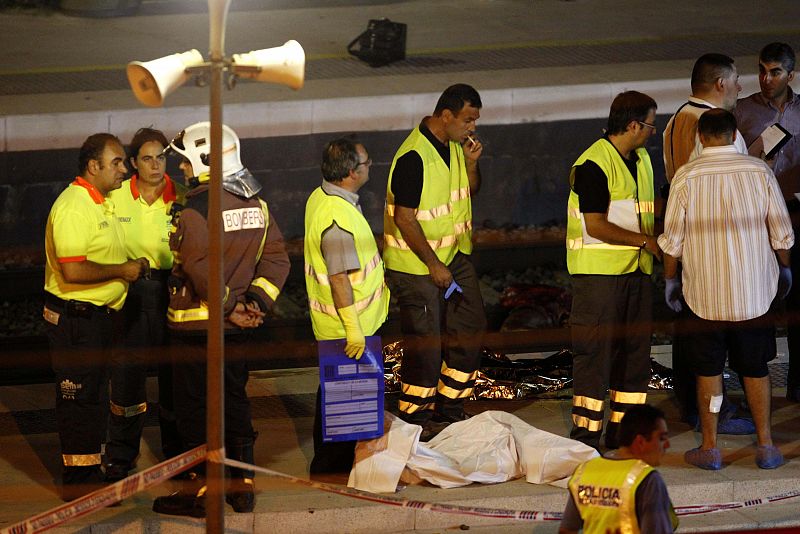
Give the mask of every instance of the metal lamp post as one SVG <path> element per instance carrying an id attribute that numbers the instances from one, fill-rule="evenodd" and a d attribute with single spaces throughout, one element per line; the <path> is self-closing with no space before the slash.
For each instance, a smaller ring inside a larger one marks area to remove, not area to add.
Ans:
<path id="1" fill-rule="evenodd" d="M 225 57 L 224 44 L 226 21 L 230 0 L 208 0 L 210 62 L 202 62 L 202 56 L 195 50 L 143 63 L 135 61 L 128 64 L 128 78 L 135 95 L 146 106 L 160 106 L 165 96 L 181 85 L 194 73 L 207 73 L 210 90 L 210 169 L 208 225 L 209 246 L 208 299 L 209 314 L 207 346 L 207 459 L 206 526 L 207 532 L 220 533 L 224 532 L 224 412 L 224 326 L 223 303 L 224 294 L 221 202 L 222 198 L 222 90 L 224 73 L 254 79 L 258 81 L 283 84 L 298 90 L 303 85 L 305 56 L 301 46 L 294 41 L 287 42 L 283 47 L 254 51 L 246 54 L 234 55 L 232 60 Z"/>

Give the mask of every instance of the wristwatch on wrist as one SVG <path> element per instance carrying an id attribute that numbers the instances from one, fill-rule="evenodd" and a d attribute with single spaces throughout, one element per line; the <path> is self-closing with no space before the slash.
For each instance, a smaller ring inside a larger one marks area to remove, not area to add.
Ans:
<path id="1" fill-rule="evenodd" d="M 643 242 L 640 244 L 639 248 L 645 248 L 647 244 L 647 237 L 645 234 Z"/>

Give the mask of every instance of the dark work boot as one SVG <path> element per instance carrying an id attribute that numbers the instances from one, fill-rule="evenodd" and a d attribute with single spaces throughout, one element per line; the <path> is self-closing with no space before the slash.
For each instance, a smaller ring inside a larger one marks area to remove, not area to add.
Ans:
<path id="1" fill-rule="evenodd" d="M 62 489 L 61 496 L 64 501 L 71 501 L 97 490 L 106 485 L 103 480 L 103 473 L 99 465 L 91 466 L 66 466 L 63 468 L 62 481 Z"/>
<path id="2" fill-rule="evenodd" d="M 238 513 L 248 513 L 253 511 L 255 502 L 254 489 L 254 470 L 229 467 L 230 473 L 230 484 L 226 493 L 225 501 Z M 226 454 L 228 458 L 240 461 L 249 464 L 254 464 L 254 438 L 234 438 L 226 444 Z"/>
<path id="3" fill-rule="evenodd" d="M 161 514 L 202 518 L 206 516 L 205 505 L 205 495 L 206 491 L 205 478 L 194 472 L 191 472 L 184 482 L 184 488 L 167 496 L 158 497 L 154 500 L 153 507 L 153 511 Z"/>
<path id="4" fill-rule="evenodd" d="M 112 483 L 121 480 L 127 477 L 131 468 L 130 464 L 126 463 L 111 462 L 106 464 L 105 469 L 105 482 Z"/>

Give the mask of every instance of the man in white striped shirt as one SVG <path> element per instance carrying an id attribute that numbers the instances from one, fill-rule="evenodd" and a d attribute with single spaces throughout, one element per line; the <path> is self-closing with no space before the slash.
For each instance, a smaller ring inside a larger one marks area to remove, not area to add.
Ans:
<path id="1" fill-rule="evenodd" d="M 722 108 L 705 112 L 699 119 L 698 130 L 704 148 L 700 156 L 679 169 L 672 182 L 665 223 L 665 232 L 657 239 L 664 253 L 667 304 L 676 311 L 680 309 L 681 282 L 676 278 L 678 258 L 683 262 L 683 295 L 688 308 L 686 346 L 697 376 L 697 394 L 703 439 L 701 447 L 685 452 L 686 462 L 705 469 L 722 468 L 721 452 L 716 446 L 717 420 L 722 397 L 722 373 L 727 355 L 733 369 L 743 376 L 746 396 L 755 422 L 758 446 L 755 463 L 763 469 L 776 468 L 783 463 L 782 455 L 772 442 L 770 428 L 771 389 L 767 364 L 776 354 L 774 327 L 767 314 L 774 297 L 784 298 L 791 286 L 789 251 L 795 240 L 785 203 L 774 175 L 767 165 L 759 159 L 739 154 L 735 148 L 736 122 L 732 114 Z"/>

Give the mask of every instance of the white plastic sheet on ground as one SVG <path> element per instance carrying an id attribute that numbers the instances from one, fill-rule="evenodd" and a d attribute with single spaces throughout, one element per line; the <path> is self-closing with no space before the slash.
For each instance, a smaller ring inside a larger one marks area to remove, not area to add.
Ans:
<path id="1" fill-rule="evenodd" d="M 512 414 L 501 411 L 487 411 L 461 422 L 451 424 L 427 444 L 418 442 L 422 427 L 407 423 L 386 411 L 384 418 L 384 437 L 357 443 L 354 463 L 348 482 L 349 487 L 372 492 L 395 492 L 398 482 L 413 483 L 424 481 L 443 488 L 459 487 L 473 483 L 498 483 L 525 476 L 528 482 L 538 484 L 549 483 L 565 487 L 566 481 L 577 465 L 598 455 L 596 450 L 580 442 L 537 429 Z"/>

